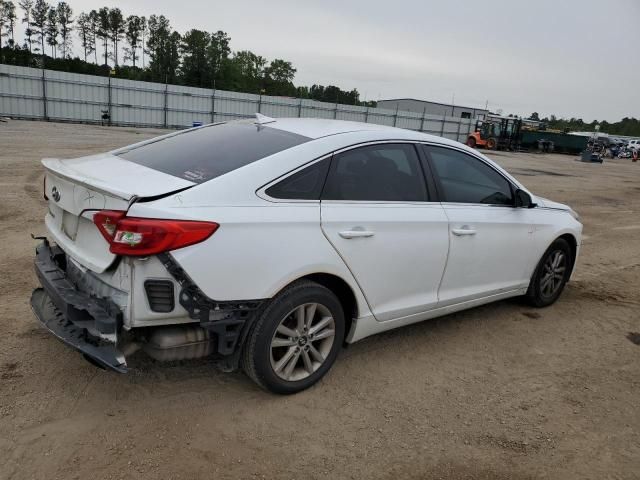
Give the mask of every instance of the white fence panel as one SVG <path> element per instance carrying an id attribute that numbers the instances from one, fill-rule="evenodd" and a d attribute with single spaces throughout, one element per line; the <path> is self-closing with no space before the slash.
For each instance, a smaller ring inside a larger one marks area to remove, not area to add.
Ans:
<path id="1" fill-rule="evenodd" d="M 0 64 L 0 115 L 24 118 L 96 123 L 105 122 L 116 125 L 147 126 L 174 128 L 191 127 L 195 121 L 204 123 L 249 118 L 257 112 L 274 117 L 300 117 L 334 119 L 372 123 L 421 131 L 464 142 L 475 125 L 475 119 L 423 115 L 419 113 L 321 102 L 312 100 L 251 94 L 112 78 L 5 65 Z M 101 119 L 103 112 L 107 112 L 111 118 Z"/>

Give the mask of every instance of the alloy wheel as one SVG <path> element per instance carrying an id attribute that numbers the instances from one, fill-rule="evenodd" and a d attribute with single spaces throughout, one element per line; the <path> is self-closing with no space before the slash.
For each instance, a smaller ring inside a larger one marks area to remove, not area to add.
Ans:
<path id="1" fill-rule="evenodd" d="M 567 258 L 564 252 L 560 250 L 553 251 L 555 252 L 550 253 L 543 265 L 543 273 L 540 279 L 540 291 L 542 295 L 548 298 L 556 294 L 561 287 L 563 283 L 567 265 Z"/>
<path id="2" fill-rule="evenodd" d="M 297 381 L 307 378 L 323 364 L 331 351 L 335 338 L 335 321 L 328 308 L 318 303 L 309 303 L 298 306 L 282 319 L 273 335 L 270 348 L 271 352 L 270 359 L 272 369 L 277 376 L 286 381 Z"/>

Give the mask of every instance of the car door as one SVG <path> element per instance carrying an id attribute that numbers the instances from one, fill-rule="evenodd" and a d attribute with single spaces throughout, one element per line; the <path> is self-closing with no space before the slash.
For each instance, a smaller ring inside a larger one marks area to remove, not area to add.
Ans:
<path id="1" fill-rule="evenodd" d="M 477 157 L 451 147 L 425 145 L 424 149 L 427 154 L 427 162 L 435 180 L 441 202 L 449 222 L 449 251 L 448 260 L 439 290 L 440 305 L 444 306 L 516 289 L 528 286 L 533 248 L 534 220 L 530 209 L 515 207 L 515 189 L 503 174 L 488 163 Z"/>
<path id="2" fill-rule="evenodd" d="M 445 266 L 448 247 L 448 220 L 441 205 L 435 201 L 430 201 L 416 145 L 409 143 L 377 143 L 350 149 L 334 154 L 321 199 L 321 224 L 323 233 L 342 258 L 361 288 L 376 319 L 382 321 L 408 316 L 434 308 L 438 303 L 437 291 Z"/>

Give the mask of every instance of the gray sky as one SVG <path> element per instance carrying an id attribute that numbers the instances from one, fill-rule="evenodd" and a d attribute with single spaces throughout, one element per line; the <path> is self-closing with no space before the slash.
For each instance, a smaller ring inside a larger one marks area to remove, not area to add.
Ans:
<path id="1" fill-rule="evenodd" d="M 640 117 L 640 0 L 543 0 L 529 1 L 507 0 L 394 0 L 326 0 L 314 2 L 287 0 L 191 0 L 178 2 L 167 0 L 67 0 L 75 14 L 102 6 L 119 7 L 125 15 L 165 14 L 180 33 L 193 27 L 210 31 L 223 30 L 230 34 L 232 50 L 249 49 L 269 59 L 280 58 L 291 61 L 297 69 L 295 85 L 333 84 L 345 89 L 357 88 L 364 99 L 410 97 L 450 103 L 454 94 L 456 104 L 480 107 L 488 100 L 490 109 L 525 115 L 537 110 L 540 114 L 616 121 L 625 116 Z M 75 52 L 80 52 L 76 41 Z"/>

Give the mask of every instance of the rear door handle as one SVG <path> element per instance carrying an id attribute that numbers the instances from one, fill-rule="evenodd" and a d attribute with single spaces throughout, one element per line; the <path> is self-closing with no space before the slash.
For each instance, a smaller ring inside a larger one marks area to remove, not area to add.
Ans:
<path id="1" fill-rule="evenodd" d="M 457 236 L 467 236 L 474 235 L 477 233 L 475 229 L 470 228 L 470 227 L 465 225 L 464 227 L 452 229 L 452 233 Z"/>
<path id="2" fill-rule="evenodd" d="M 361 237 L 363 238 L 370 237 L 374 236 L 374 232 L 365 230 L 349 230 L 347 231 L 343 231 L 339 232 L 339 234 L 342 238 L 347 239 L 359 238 Z"/>

